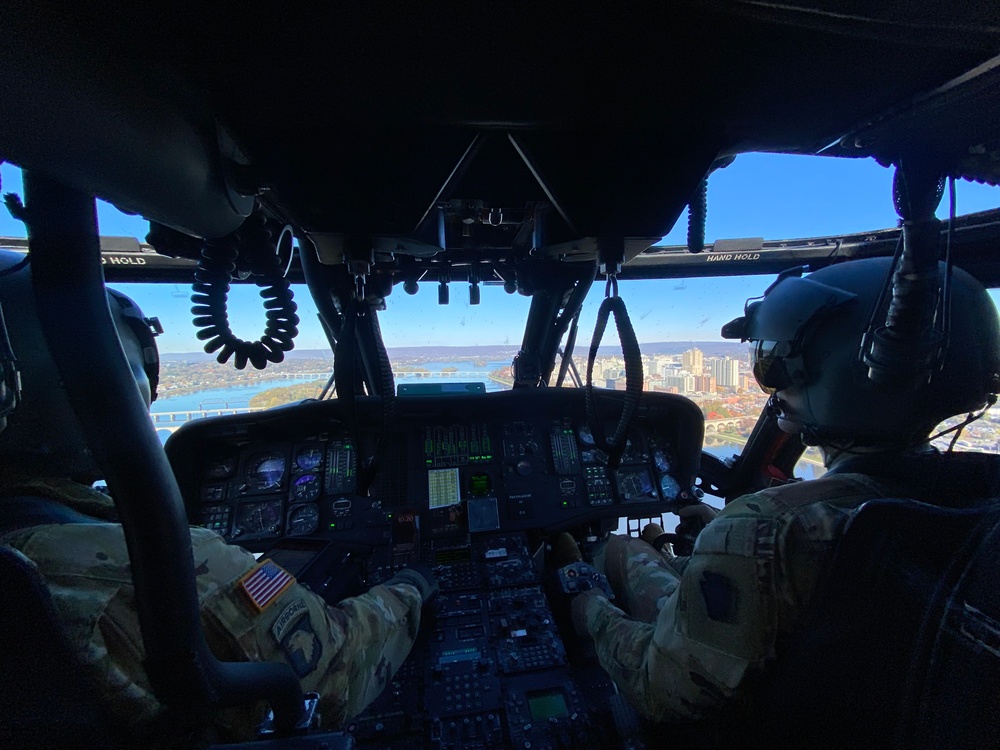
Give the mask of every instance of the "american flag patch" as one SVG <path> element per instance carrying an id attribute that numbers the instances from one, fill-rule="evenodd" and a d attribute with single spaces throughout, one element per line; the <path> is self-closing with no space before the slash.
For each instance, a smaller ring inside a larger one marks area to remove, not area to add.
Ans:
<path id="1" fill-rule="evenodd" d="M 265 560 L 240 579 L 240 586 L 254 607 L 259 611 L 263 611 L 287 588 L 295 581 L 294 577 L 278 565 L 270 560 Z"/>

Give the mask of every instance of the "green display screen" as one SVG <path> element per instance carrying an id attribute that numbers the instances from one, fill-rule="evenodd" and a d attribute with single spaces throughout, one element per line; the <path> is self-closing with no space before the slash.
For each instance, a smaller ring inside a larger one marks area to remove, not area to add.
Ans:
<path id="1" fill-rule="evenodd" d="M 532 721 L 546 720 L 550 718 L 565 718 L 569 713 L 564 694 L 559 690 L 540 693 L 528 696 L 528 705 Z"/>
<path id="2" fill-rule="evenodd" d="M 489 476 L 486 474 L 473 474 L 470 479 L 470 490 L 474 496 L 483 496 L 489 493 L 491 489 L 491 484 Z"/>

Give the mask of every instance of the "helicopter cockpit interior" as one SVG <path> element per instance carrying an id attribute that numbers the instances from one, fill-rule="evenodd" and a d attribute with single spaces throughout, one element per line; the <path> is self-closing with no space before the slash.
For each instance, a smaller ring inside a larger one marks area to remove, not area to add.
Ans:
<path id="1" fill-rule="evenodd" d="M 234 696 L 269 702 L 274 717 L 259 748 L 742 747 L 794 737 L 781 707 L 835 722 L 859 706 L 833 697 L 899 689 L 885 715 L 856 714 L 847 735 L 861 745 L 980 747 L 996 728 L 1000 618 L 994 554 L 1000 547 L 996 515 L 875 507 L 846 546 L 844 570 L 867 575 L 893 556 L 934 552 L 921 584 L 864 606 L 887 612 L 874 646 L 908 622 L 897 649 L 912 678 L 845 673 L 873 653 L 830 650 L 814 663 L 830 670 L 825 691 L 803 692 L 807 664 L 835 633 L 790 645 L 800 666 L 742 731 L 712 721 L 680 728 L 649 723 L 625 700 L 573 628 L 545 560 L 546 543 L 564 530 L 582 542 L 668 515 L 709 495 L 723 503 L 794 476 L 806 446 L 763 408 L 737 456 L 722 459 L 705 450 L 707 434 L 720 426 L 682 393 L 643 389 L 644 359 L 618 283 L 778 274 L 795 265 L 814 271 L 846 260 L 887 256 L 924 268 L 945 258 L 991 288 L 1000 288 L 1000 208 L 955 216 L 954 181 L 1000 184 L 1000 9 L 988 2 L 859 4 L 836 0 L 708 0 L 666 6 L 336 4 L 326 9 L 206 5 L 187 11 L 164 5 L 8 3 L 0 21 L 0 160 L 23 169 L 25 195 L 4 200 L 24 223 L 40 322 L 126 530 L 150 678 L 158 699 L 181 710 L 205 710 Z M 198 615 L 188 525 L 208 527 L 236 545 L 274 560 L 331 603 L 364 590 L 413 562 L 432 566 L 440 586 L 411 655 L 380 697 L 339 731 L 309 731 L 298 682 L 287 665 L 220 662 L 206 646 Z M 123 364 L 104 295 L 104 283 L 188 286 L 198 346 L 240 371 L 267 370 L 294 350 L 300 321 L 290 287 L 307 292 L 334 367 L 320 398 L 191 421 L 162 444 Z M 836 236 L 705 241 L 710 177 L 752 151 L 874 162 L 894 170 L 897 226 Z M 436 288 L 441 306 L 461 292 L 476 306 L 491 287 L 524 298 L 528 311 L 501 393 L 458 378 L 441 383 L 396 380 L 379 321 L 388 300 Z M 12 745 L 114 746 L 123 740 L 75 705 L 60 710 L 59 667 L 51 653 L 34 683 L 54 697 L 22 702 L 13 668 L 31 671 L 34 657 L 4 655 L 3 698 L 17 704 L 0 727 Z M 149 222 L 145 240 L 125 248 L 103 244 L 94 213 L 95 197 Z M 241 339 L 225 301 L 238 284 L 259 287 L 266 323 L 260 338 Z M 605 331 L 621 348 L 620 386 L 604 389 L 593 364 Z M 825 612 L 836 625 L 863 600 L 832 590 Z M 580 308 L 604 293 L 590 354 Z M 670 537 L 677 554 L 690 554 L 698 528 L 681 528 Z M 659 244 L 687 211 L 688 231 L 682 246 Z M 1000 471 L 988 457 L 968 464 L 986 486 Z M 38 599 L 37 584 L 20 591 L 5 572 L 4 589 Z M 913 533 L 888 546 L 886 530 L 903 525 Z M 905 344 L 889 365 L 910 367 Z"/>

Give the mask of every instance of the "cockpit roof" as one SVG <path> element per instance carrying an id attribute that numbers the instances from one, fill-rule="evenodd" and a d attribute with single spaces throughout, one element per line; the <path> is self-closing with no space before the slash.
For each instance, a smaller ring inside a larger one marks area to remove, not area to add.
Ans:
<path id="1" fill-rule="evenodd" d="M 236 228 L 257 195 L 269 211 L 310 236 L 325 259 L 337 258 L 345 237 L 366 236 L 382 252 L 414 255 L 543 246 L 570 260 L 583 239 L 622 241 L 630 257 L 669 231 L 706 173 L 734 153 L 755 150 L 876 158 L 884 163 L 915 157 L 942 173 L 995 183 L 1000 177 L 1000 11 L 993 2 L 909 3 L 872 6 L 840 0 L 788 3 L 710 1 L 637 7 L 578 4 L 331 4 L 321 10 L 284 6 L 249 10 L 210 4 L 181 12 L 167 5 L 13 3 L 5 9 L 0 107 L 5 113 L 0 154 L 196 236 L 218 236 Z"/>

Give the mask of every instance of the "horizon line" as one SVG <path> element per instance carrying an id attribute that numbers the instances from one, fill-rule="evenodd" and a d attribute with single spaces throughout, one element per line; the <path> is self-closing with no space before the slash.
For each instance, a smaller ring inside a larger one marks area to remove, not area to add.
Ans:
<path id="1" fill-rule="evenodd" d="M 520 345 L 506 344 L 464 345 L 408 345 L 386 346 L 387 352 L 398 350 L 425 349 L 451 349 L 455 350 L 464 349 L 508 349 L 516 351 L 520 349 Z M 722 340 L 688 340 L 686 341 L 662 341 L 641 343 L 639 347 L 651 347 L 667 345 L 673 346 L 682 345 L 695 347 L 702 345 L 727 345 L 739 347 L 745 345 L 738 341 Z M 161 357 L 170 355 L 177 356 L 195 355 L 215 358 L 215 353 L 209 353 L 201 350 L 177 351 L 160 352 Z M 311 349 L 294 349 L 286 353 L 286 357 L 316 352 L 317 353 L 333 355 L 332 350 L 319 348 Z M 602 344 L 598 349 L 604 349 L 608 348 L 619 349 L 619 344 L 610 343 L 606 345 Z"/>

